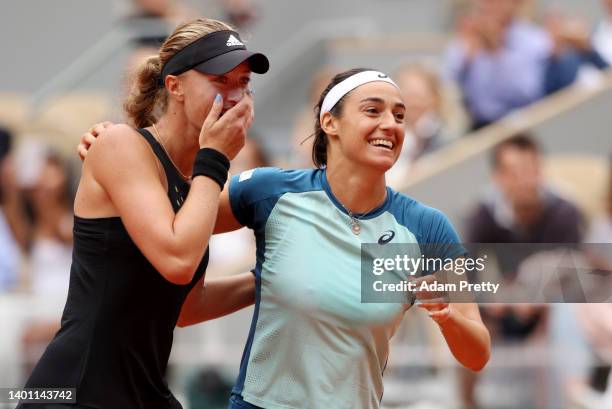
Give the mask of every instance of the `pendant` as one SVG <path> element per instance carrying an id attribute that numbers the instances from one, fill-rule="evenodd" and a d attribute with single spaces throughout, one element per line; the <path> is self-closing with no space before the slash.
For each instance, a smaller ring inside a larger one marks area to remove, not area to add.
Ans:
<path id="1" fill-rule="evenodd" d="M 352 232 L 356 235 L 359 235 L 361 231 L 361 228 L 358 222 L 357 221 L 353 221 L 352 223 L 351 221 L 351 228 Z"/>

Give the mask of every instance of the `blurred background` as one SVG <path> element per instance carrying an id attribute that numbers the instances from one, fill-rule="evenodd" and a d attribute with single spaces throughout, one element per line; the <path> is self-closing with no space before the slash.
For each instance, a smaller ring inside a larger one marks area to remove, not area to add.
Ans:
<path id="1" fill-rule="evenodd" d="M 231 166 L 233 173 L 258 166 L 310 167 L 310 145 L 314 122 L 313 105 L 333 74 L 355 66 L 372 67 L 391 74 L 400 87 L 407 103 L 406 141 L 400 159 L 386 179 L 389 185 L 447 213 L 466 242 L 612 243 L 612 75 L 612 0 L 58 0 L 50 1 L 23 0 L 4 4 L 0 16 L 2 72 L 0 79 L 0 323 L 0 387 L 20 387 L 58 327 L 66 296 L 71 258 L 72 202 L 81 171 L 75 148 L 82 133 L 101 120 L 123 121 L 121 106 L 135 68 L 180 21 L 202 15 L 231 22 L 253 49 L 264 51 L 272 60 L 269 74 L 254 79 L 256 119 L 245 148 Z M 612 382 L 609 375 L 612 358 L 612 304 L 578 304 L 481 306 L 481 312 L 493 336 L 493 358 L 478 376 L 458 368 L 436 326 L 420 311 L 410 310 L 395 337 L 385 376 L 384 407 L 405 409 L 504 408 L 612 408 Z M 177 329 L 168 377 L 172 389 L 186 408 L 225 408 L 250 324 L 252 308 L 196 327 Z M 245 229 L 213 238 L 208 276 L 248 271 L 254 263 L 254 239 Z M 612 253 L 589 255 L 600 271 L 610 271 Z M 497 271 L 508 282 L 526 275 L 526 271 Z"/>

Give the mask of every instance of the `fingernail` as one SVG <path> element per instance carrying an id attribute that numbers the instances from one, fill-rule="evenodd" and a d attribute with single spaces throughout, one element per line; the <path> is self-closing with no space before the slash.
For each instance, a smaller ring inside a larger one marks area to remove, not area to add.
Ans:
<path id="1" fill-rule="evenodd" d="M 222 100 L 222 96 L 220 94 L 216 94 L 215 101 L 215 103 L 220 103 Z"/>

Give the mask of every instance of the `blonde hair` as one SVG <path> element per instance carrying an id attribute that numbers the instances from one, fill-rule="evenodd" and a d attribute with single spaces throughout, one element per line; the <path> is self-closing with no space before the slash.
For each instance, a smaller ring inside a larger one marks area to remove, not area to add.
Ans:
<path id="1" fill-rule="evenodd" d="M 431 91 L 434 103 L 433 108 L 440 118 L 445 127 L 454 135 L 459 135 L 464 134 L 468 125 L 468 117 L 464 109 L 460 91 L 455 83 L 445 83 L 442 78 L 433 65 L 427 62 L 414 62 L 403 64 L 396 72 L 394 76 L 399 85 L 402 80 L 402 76 L 407 75 L 415 75 L 421 79 Z"/>
<path id="2" fill-rule="evenodd" d="M 443 85 L 440 76 L 434 69 L 423 63 L 414 62 L 412 63 L 406 63 L 398 69 L 395 75 L 396 80 L 400 81 L 403 76 L 414 76 L 423 81 L 431 93 L 434 103 L 434 107 L 438 114 L 441 114 L 443 109 Z"/>
<path id="3" fill-rule="evenodd" d="M 180 24 L 161 46 L 158 54 L 147 58 L 136 71 L 130 93 L 124 103 L 124 109 L 129 119 L 135 126 L 140 128 L 148 126 L 156 122 L 160 115 L 164 113 L 167 107 L 168 99 L 168 93 L 161 81 L 162 68 L 169 59 L 189 44 L 198 39 L 213 32 L 225 30 L 234 30 L 231 26 L 221 21 L 205 18 L 200 18 Z"/>

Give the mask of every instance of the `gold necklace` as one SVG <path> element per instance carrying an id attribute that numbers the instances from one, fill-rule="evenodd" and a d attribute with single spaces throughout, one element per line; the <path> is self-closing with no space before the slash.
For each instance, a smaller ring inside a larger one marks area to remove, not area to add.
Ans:
<path id="1" fill-rule="evenodd" d="M 351 230 L 355 235 L 359 235 L 361 231 L 361 227 L 359 223 L 360 220 L 371 212 L 375 209 L 383 204 L 386 200 L 386 195 L 384 200 L 383 200 L 382 204 L 377 204 L 372 208 L 366 212 L 362 213 L 360 217 L 356 217 L 345 205 L 338 200 L 338 202 L 348 214 L 351 220 L 350 225 Z"/>
<path id="2" fill-rule="evenodd" d="M 157 140 L 160 145 L 166 154 L 166 155 L 176 170 L 184 180 L 189 181 L 191 180 L 191 177 L 186 176 L 181 172 L 180 168 L 176 165 L 172 159 L 172 158 L 166 149 L 162 141 L 161 135 L 156 126 L 155 123 L 151 123 L 155 131 L 157 138 Z"/>

